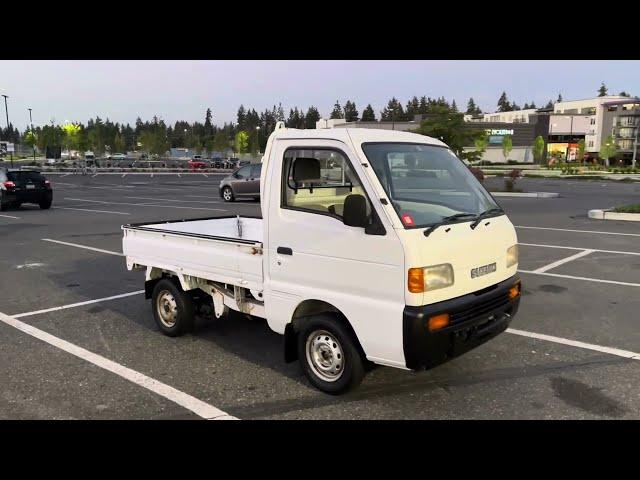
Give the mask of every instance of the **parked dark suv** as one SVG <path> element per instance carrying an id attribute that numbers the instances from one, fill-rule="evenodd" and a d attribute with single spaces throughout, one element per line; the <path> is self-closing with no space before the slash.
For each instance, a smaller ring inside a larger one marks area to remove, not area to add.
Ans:
<path id="1" fill-rule="evenodd" d="M 11 205 L 18 207 L 23 203 L 36 203 L 43 209 L 49 209 L 52 203 L 52 188 L 50 183 L 39 171 L 33 170 L 22 170 L 14 169 L 0 170 L 0 210 L 4 211 Z"/>
<path id="2" fill-rule="evenodd" d="M 233 201 L 237 198 L 244 198 L 251 197 L 257 200 L 260 200 L 260 180 L 262 163 L 246 165 L 240 168 L 227 177 L 223 178 L 220 184 L 220 195 L 225 201 L 229 202 Z"/>

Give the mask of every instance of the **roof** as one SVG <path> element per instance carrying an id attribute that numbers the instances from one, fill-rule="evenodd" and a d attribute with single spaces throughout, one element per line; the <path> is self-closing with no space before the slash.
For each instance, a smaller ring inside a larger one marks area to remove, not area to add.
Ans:
<path id="1" fill-rule="evenodd" d="M 386 142 L 417 143 L 446 146 L 444 143 L 437 139 L 419 134 L 394 130 L 378 129 L 356 128 L 338 128 L 316 129 L 295 129 L 286 128 L 273 131 L 277 138 L 300 139 L 328 139 L 341 141 L 348 144 L 350 139 L 357 144 L 361 144 L 367 142 Z"/>

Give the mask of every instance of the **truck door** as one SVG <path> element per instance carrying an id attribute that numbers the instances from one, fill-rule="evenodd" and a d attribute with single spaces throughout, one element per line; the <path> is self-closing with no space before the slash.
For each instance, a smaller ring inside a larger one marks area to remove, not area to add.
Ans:
<path id="1" fill-rule="evenodd" d="M 281 334 L 302 301 L 316 300 L 330 304 L 344 314 L 354 329 L 368 357 L 389 364 L 404 366 L 402 346 L 402 314 L 404 307 L 404 259 L 402 247 L 388 219 L 371 201 L 371 189 L 358 159 L 347 144 L 334 140 L 283 140 L 275 141 L 269 167 L 269 187 L 264 193 L 268 196 L 267 261 L 265 284 L 265 306 L 270 327 Z M 368 216 L 375 211 L 384 228 L 384 234 L 367 234 L 364 227 L 347 226 L 343 221 L 344 206 L 350 196 L 361 196 Z"/>

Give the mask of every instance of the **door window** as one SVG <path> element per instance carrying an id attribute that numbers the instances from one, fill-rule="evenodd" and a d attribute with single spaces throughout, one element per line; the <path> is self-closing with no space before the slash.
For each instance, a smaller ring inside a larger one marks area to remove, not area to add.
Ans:
<path id="1" fill-rule="evenodd" d="M 306 149 L 288 149 L 285 153 L 283 164 L 283 190 L 282 207 L 289 208 L 333 216 L 342 219 L 344 203 L 346 198 L 351 195 L 362 195 L 366 200 L 366 208 L 367 214 L 371 214 L 371 205 L 359 180 L 345 156 L 337 150 L 325 149 L 310 150 Z"/>
<path id="2" fill-rule="evenodd" d="M 259 179 L 261 174 L 261 170 L 262 164 L 251 165 L 251 178 L 258 179 Z"/>
<path id="3" fill-rule="evenodd" d="M 237 171 L 236 173 L 236 177 L 241 179 L 245 179 L 250 178 L 250 166 L 245 166 Z"/>

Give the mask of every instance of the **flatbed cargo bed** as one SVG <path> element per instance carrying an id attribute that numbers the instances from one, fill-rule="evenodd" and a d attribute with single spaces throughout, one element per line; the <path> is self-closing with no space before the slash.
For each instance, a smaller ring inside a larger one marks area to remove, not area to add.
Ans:
<path id="1" fill-rule="evenodd" d="M 128 270 L 150 267 L 212 281 L 234 285 L 256 290 L 262 290 L 263 275 L 262 266 L 262 253 L 263 227 L 261 218 L 245 216 L 228 216 L 222 217 L 174 220 L 123 225 L 123 252 L 126 257 Z M 242 226 L 239 230 L 238 220 Z"/>

